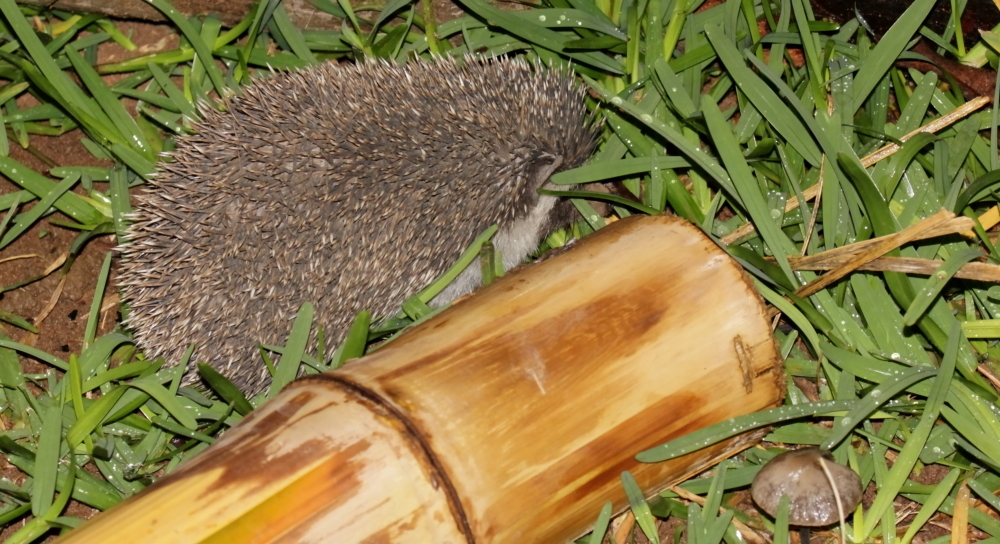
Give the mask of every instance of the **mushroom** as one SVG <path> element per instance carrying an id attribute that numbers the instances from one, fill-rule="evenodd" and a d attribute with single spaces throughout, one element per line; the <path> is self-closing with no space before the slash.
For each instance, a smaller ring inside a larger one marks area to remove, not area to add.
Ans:
<path id="1" fill-rule="evenodd" d="M 814 447 L 781 453 L 763 466 L 751 484 L 751 495 L 754 501 L 772 517 L 776 514 L 781 496 L 789 496 L 789 524 L 804 527 L 815 527 L 829 525 L 839 521 L 837 498 L 839 494 L 842 512 L 849 512 L 857 506 L 862 496 L 860 477 L 850 468 L 837 464 L 828 452 Z"/>

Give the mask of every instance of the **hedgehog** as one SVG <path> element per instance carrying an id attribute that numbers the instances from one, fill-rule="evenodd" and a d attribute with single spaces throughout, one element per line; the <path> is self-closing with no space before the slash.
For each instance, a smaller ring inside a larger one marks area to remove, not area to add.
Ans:
<path id="1" fill-rule="evenodd" d="M 163 358 L 167 365 L 177 365 L 190 345 L 196 346 L 183 383 L 197 383 L 196 362 L 207 362 L 249 395 L 264 391 L 271 378 L 257 351 L 259 344 L 280 344 L 303 303 L 310 302 L 332 348 L 343 339 L 355 315 L 363 309 L 382 319 L 394 315 L 406 298 L 443 274 L 477 236 L 494 224 L 499 227 L 494 239 L 506 270 L 524 261 L 550 231 L 569 222 L 571 205 L 538 193 L 553 173 L 582 165 L 595 147 L 596 128 L 585 104 L 585 91 L 570 72 L 516 59 L 466 60 L 439 59 L 399 65 L 380 61 L 341 65 L 328 62 L 298 72 L 274 74 L 247 87 L 220 110 L 204 107 L 190 134 L 180 137 L 144 192 L 134 197 L 131 224 L 122 240 L 120 282 L 136 344 L 150 358 Z M 431 302 L 442 306 L 481 284 L 479 267 L 471 266 Z"/>

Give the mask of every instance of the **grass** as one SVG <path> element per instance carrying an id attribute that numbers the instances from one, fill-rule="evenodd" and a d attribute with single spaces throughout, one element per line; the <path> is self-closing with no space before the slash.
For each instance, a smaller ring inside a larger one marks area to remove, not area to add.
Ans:
<path id="1" fill-rule="evenodd" d="M 784 407 L 738 419 L 739 430 L 770 426 L 769 443 L 721 463 L 711 476 L 690 480 L 648 502 L 627 473 L 622 480 L 639 531 L 658 543 L 655 518 L 682 518 L 689 544 L 736 543 L 754 521 L 731 502 L 765 462 L 789 446 L 822 444 L 878 491 L 871 506 L 855 511 L 844 528 L 852 542 L 910 540 L 935 514 L 947 514 L 1000 540 L 1000 412 L 996 409 L 1000 327 L 1000 286 L 956 277 L 974 260 L 1000 266 L 1000 254 L 989 231 L 999 183 L 995 109 L 961 114 L 948 127 L 900 141 L 905 135 L 961 107 L 966 99 L 939 77 L 896 65 L 915 35 L 931 36 L 942 51 L 967 52 L 954 28 L 940 35 L 921 25 L 934 1 L 917 0 L 878 44 L 854 20 L 840 26 L 814 21 L 806 0 L 735 0 L 703 9 L 699 0 L 549 0 L 532 10 L 510 12 L 481 0 L 463 0 L 465 16 L 436 24 L 430 7 L 403 0 L 355 9 L 348 0 L 314 0 L 315 6 L 345 21 L 341 31 L 298 31 L 276 0 L 263 0 L 232 30 L 213 19 L 186 19 L 165 0 L 150 0 L 182 35 L 178 48 L 113 64 L 96 65 L 96 46 L 107 41 L 132 46 L 111 20 L 54 11 L 40 13 L 0 0 L 0 115 L 8 131 L 0 131 L 0 172 L 24 190 L 0 197 L 0 250 L 14 242 L 53 207 L 63 215 L 48 222 L 80 232 L 70 251 L 74 256 L 92 236 L 124 231 L 129 189 L 149 179 L 160 153 L 186 132 L 196 104 L 232 94 L 267 68 L 297 70 L 330 59 L 384 58 L 403 62 L 432 55 L 520 55 L 550 63 L 571 61 L 606 121 L 601 145 L 588 165 L 553 177 L 556 184 L 619 181 L 636 200 L 573 192 L 567 195 L 608 200 L 617 216 L 671 211 L 699 225 L 747 269 L 783 324 L 775 333 L 784 356 L 789 394 Z M 0 336 L 0 403 L 8 429 L 0 432 L 0 451 L 29 478 L 19 485 L 0 479 L 0 526 L 26 520 L 7 542 L 30 542 L 78 526 L 82 520 L 65 512 L 69 499 L 105 511 L 204 449 L 267 397 L 246 399 L 219 375 L 204 370 L 209 392 L 180 386 L 181 372 L 138 354 L 126 329 L 96 337 L 98 310 L 111 267 L 109 254 L 100 273 L 82 348 L 66 360 Z M 364 352 L 365 345 L 433 312 L 426 304 L 449 276 L 408 301 L 399 315 L 371 331 L 371 316 L 359 314 L 348 340 L 331 360 L 319 360 L 305 350 L 313 309 L 304 306 L 284 346 L 263 346 L 260 355 L 282 353 L 274 381 L 285 384 L 299 371 L 322 372 Z M 38 173 L 9 157 L 10 145 L 30 146 L 32 134 L 57 134 L 82 129 L 90 152 L 114 162 L 112 169 L 67 166 Z M 653 463 L 721 440 L 733 431 L 710 428 L 637 455 Z M 547 246 L 603 227 L 606 223 L 583 198 L 576 199 L 583 219 L 571 233 L 555 233 Z M 826 279 L 796 263 L 838 251 L 842 257 Z M 940 236 L 916 236 L 945 224 L 942 207 L 960 217 L 983 217 L 983 224 L 963 223 Z M 911 475 L 934 463 L 950 470 L 938 486 L 920 485 Z M 892 509 L 899 496 L 920 505 L 915 519 L 904 523 Z M 17 355 L 38 359 L 53 370 L 43 375 L 25 376 Z M 579 542 L 601 542 L 611 509 L 594 512 L 597 531 Z M 966 54 L 996 60 L 994 34 Z M 762 530 L 786 539 L 788 524 L 764 517 Z M 866 157 L 891 142 L 902 145 L 895 154 L 878 161 Z M 22 111 L 12 99 L 30 91 L 41 104 Z M 906 273 L 899 258 L 919 261 L 931 274 Z M 22 317 L 0 311 L 9 327 L 34 328 Z M 489 232 L 462 257 L 465 264 L 474 261 Z M 123 97 L 138 100 L 137 117 L 125 110 Z M 880 237 L 877 252 L 854 245 Z M 973 497 L 994 515 L 968 507 Z M 93 188 L 93 181 L 108 181 L 104 194 Z M 101 75 L 122 77 L 110 87 Z M 79 467 L 93 465 L 101 477 Z"/>

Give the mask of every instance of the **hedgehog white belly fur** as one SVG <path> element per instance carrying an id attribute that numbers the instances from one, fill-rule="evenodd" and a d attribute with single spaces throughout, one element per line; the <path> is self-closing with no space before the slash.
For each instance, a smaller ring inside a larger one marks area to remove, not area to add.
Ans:
<path id="1" fill-rule="evenodd" d="M 325 329 L 331 350 L 340 342 L 356 312 L 368 308 L 376 317 L 392 315 L 407 297 L 443 273 L 476 236 L 494 223 L 501 227 L 495 239 L 507 269 L 523 260 L 557 221 L 556 199 L 536 194 L 553 172 L 581 165 L 593 150 L 595 135 L 583 102 L 584 91 L 568 72 L 532 66 L 522 60 L 497 60 L 459 65 L 448 59 L 399 66 L 378 62 L 344 66 L 329 63 L 255 83 L 227 105 L 227 111 L 205 110 L 192 135 L 183 137 L 143 194 L 137 195 L 123 253 L 120 281 L 138 346 L 148 355 L 176 365 L 189 345 L 197 345 L 191 362 L 206 361 L 250 395 L 265 389 L 270 379 L 255 346 L 281 343 L 302 303 L 315 303 L 317 323 Z M 480 282 L 478 267 L 474 265 L 432 302 L 442 304 L 474 289 Z M 189 369 L 186 383 L 198 379 Z"/>

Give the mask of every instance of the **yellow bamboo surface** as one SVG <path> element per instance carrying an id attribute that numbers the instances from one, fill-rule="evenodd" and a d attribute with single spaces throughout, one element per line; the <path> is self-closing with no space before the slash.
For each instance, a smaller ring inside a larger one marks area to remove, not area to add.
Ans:
<path id="1" fill-rule="evenodd" d="M 621 220 L 555 257 L 513 273 L 339 371 L 300 380 L 225 435 L 217 444 L 143 493 L 70 533 L 66 542 L 107 542 L 108 535 L 123 535 L 119 542 L 368 542 L 413 544 L 566 542 L 588 530 L 604 502 L 611 500 L 618 511 L 627 506 L 619 475 L 627 469 L 650 494 L 704 469 L 718 458 L 752 444 L 757 436 L 743 436 L 666 463 L 638 464 L 633 454 L 707 425 L 778 404 L 783 394 L 783 374 L 762 305 L 738 266 L 696 228 L 674 217 Z"/>

